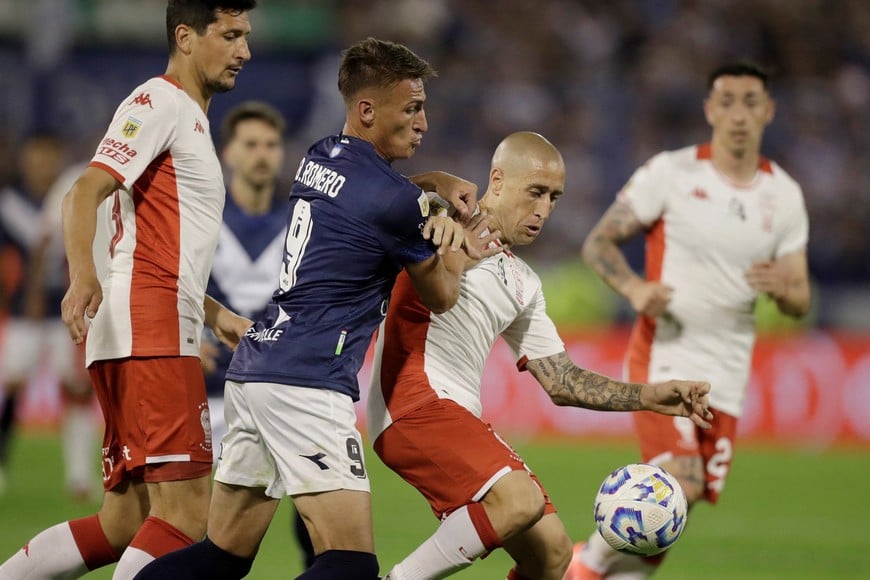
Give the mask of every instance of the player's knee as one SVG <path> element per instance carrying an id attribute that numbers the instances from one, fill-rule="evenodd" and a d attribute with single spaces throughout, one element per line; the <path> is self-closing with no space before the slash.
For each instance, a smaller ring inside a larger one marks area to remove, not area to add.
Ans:
<path id="1" fill-rule="evenodd" d="M 706 481 L 706 476 L 701 457 L 697 456 L 687 456 L 674 461 L 664 463 L 660 466 L 676 477 L 686 497 L 687 503 L 691 505 L 703 499 L 705 491 Z"/>
<path id="2" fill-rule="evenodd" d="M 515 534 L 532 526 L 543 516 L 545 505 L 543 493 L 527 472 L 515 471 L 500 479 L 484 499 L 484 503 L 499 510 L 509 522 L 507 527 L 510 531 L 507 536 Z"/>
<path id="3" fill-rule="evenodd" d="M 683 490 L 688 505 L 690 506 L 704 498 L 705 489 L 704 484 L 697 481 L 697 480 L 677 477 L 678 480 Z"/>

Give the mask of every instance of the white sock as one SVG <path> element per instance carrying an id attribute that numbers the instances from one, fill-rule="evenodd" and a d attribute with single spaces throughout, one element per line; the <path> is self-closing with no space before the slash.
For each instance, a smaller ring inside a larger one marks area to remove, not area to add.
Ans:
<path id="1" fill-rule="evenodd" d="M 623 560 L 639 560 L 641 559 L 628 554 L 624 554 L 615 550 L 610 547 L 598 532 L 594 532 L 588 540 L 584 550 L 580 554 L 580 559 L 587 567 L 600 574 L 604 574 L 608 572 L 619 562 Z"/>
<path id="2" fill-rule="evenodd" d="M 123 553 L 115 569 L 112 580 L 130 580 L 149 563 L 156 559 L 152 555 L 138 548 L 128 546 Z"/>
<path id="3" fill-rule="evenodd" d="M 74 539 L 68 521 L 42 531 L 20 550 L 0 566 L 0 580 L 60 580 L 78 578 L 88 572 L 87 568 Z"/>
<path id="4" fill-rule="evenodd" d="M 389 580 L 425 580 L 442 578 L 469 566 L 475 559 L 484 554 L 486 550 L 469 516 L 467 506 L 463 506 L 443 520 L 436 532 L 401 562 L 393 567 L 386 577 Z"/>
<path id="5" fill-rule="evenodd" d="M 94 468 L 96 464 L 96 425 L 89 407 L 83 405 L 71 404 L 65 409 L 62 433 L 64 464 L 66 472 L 66 483 L 72 492 L 94 492 L 96 485 L 96 474 Z"/>

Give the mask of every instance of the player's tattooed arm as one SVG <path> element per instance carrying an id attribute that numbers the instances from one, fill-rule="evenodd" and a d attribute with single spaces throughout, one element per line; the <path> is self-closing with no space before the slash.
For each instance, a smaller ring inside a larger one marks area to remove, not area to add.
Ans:
<path id="1" fill-rule="evenodd" d="M 709 383 L 701 381 L 673 380 L 650 385 L 617 381 L 575 365 L 566 352 L 562 352 L 556 355 L 528 361 L 526 367 L 542 386 L 555 404 L 562 406 L 573 406 L 602 411 L 620 411 L 649 410 L 668 415 L 689 417 L 695 425 L 705 429 L 710 428 L 713 415 L 709 407 Z"/>
<path id="2" fill-rule="evenodd" d="M 623 243 L 641 232 L 645 227 L 636 217 L 629 203 L 623 200 L 617 199 L 604 214 L 588 235 L 582 247 L 581 254 L 583 260 L 610 286 L 622 295 L 627 296 L 629 285 L 643 280 L 632 270 L 619 247 Z"/>
<path id="3" fill-rule="evenodd" d="M 555 404 L 562 406 L 575 406 L 590 409 L 620 411 L 640 410 L 645 408 L 641 400 L 641 392 L 645 385 L 621 382 L 579 367 L 573 362 L 565 351 L 556 355 L 528 361 L 525 366 L 549 395 Z"/>

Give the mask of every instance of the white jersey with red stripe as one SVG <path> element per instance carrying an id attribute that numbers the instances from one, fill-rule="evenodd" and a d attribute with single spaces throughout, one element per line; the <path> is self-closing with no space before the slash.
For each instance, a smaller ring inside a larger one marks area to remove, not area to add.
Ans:
<path id="1" fill-rule="evenodd" d="M 630 203 L 636 217 L 648 227 L 646 238 L 646 277 L 674 288 L 666 314 L 654 320 L 640 315 L 632 334 L 626 362 L 629 380 L 656 382 L 671 379 L 708 380 L 711 384 L 710 405 L 735 416 L 741 415 L 755 338 L 754 304 L 758 294 L 747 284 L 744 275 L 755 262 L 777 258 L 804 249 L 808 239 L 808 219 L 800 186 L 777 165 L 763 157 L 754 180 L 747 186 L 736 185 L 713 167 L 709 144 L 658 154 L 636 172 L 618 196 Z"/>
<path id="2" fill-rule="evenodd" d="M 565 349 L 551 318 L 547 317 L 540 279 L 526 263 L 511 252 L 507 252 L 487 258 L 463 274 L 458 302 L 444 314 L 433 314 L 422 305 L 406 272 L 401 273 L 392 292 L 388 313 L 377 336 L 371 386 L 367 407 L 367 425 L 369 437 L 373 440 L 394 421 L 435 398 L 451 399 L 481 417 L 480 387 L 486 359 L 497 337 L 503 337 L 523 370 L 526 361 L 556 355 Z"/>
<path id="3" fill-rule="evenodd" d="M 171 78 L 155 77 L 136 88 L 117 110 L 107 132 L 89 165 L 108 172 L 123 185 L 110 199 L 110 231 L 108 271 L 103 283 L 103 300 L 87 337 L 87 362 L 133 356 L 198 356 L 204 316 L 203 302 L 212 259 L 219 234 L 225 194 L 222 172 L 212 141 L 207 117 L 199 105 Z"/>

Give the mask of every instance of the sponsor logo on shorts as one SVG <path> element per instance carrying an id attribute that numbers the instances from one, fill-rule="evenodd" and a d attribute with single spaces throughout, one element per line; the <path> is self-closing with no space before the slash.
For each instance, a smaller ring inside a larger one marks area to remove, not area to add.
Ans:
<path id="1" fill-rule="evenodd" d="M 309 460 L 319 467 L 320 470 L 328 470 L 329 466 L 321 460 L 326 457 L 326 454 L 322 452 L 317 453 L 312 455 L 308 455 L 300 454 L 300 456 Z"/>

